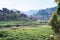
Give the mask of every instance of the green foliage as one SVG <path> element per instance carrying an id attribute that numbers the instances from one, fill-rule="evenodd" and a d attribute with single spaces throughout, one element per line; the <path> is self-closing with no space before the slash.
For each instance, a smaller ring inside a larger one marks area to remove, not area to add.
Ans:
<path id="1" fill-rule="evenodd" d="M 58 5 L 57 12 L 54 13 L 51 18 L 50 23 L 52 25 L 52 29 L 53 29 L 55 33 L 59 33 L 60 31 L 60 2 L 58 2 Z M 58 0 L 58 1 L 59 1 L 60 0 Z"/>
<path id="2" fill-rule="evenodd" d="M 27 24 L 25 25 L 32 24 L 34 23 L 30 21 L 26 22 L 28 21 L 0 21 L 0 27 L 7 27 L 16 26 L 22 24 L 20 25 Z"/>
<path id="3" fill-rule="evenodd" d="M 24 25 L 28 26 L 29 25 L 33 26 L 31 25 L 35 25 L 35 26 L 44 24 L 48 23 L 48 20 L 41 20 L 37 21 L 39 20 L 35 21 L 33 21 L 29 20 L 29 22 L 27 18 L 26 20 L 22 21 L 24 20 L 20 21 L 0 21 L 0 28 L 3 27 L 11 27 L 15 26 L 20 27 L 22 24 L 22 26 Z"/>
<path id="4" fill-rule="evenodd" d="M 58 33 L 59 31 L 59 29 L 57 23 L 58 23 L 57 20 L 57 13 L 56 12 L 54 13 L 53 14 L 50 20 L 50 25 L 51 25 L 53 30 L 54 30 L 55 33 Z"/>
<path id="5" fill-rule="evenodd" d="M 1 37 L 0 40 L 3 40 Z"/>
<path id="6" fill-rule="evenodd" d="M 3 8 L 3 10 L 0 10 L 0 21 L 15 21 L 13 20 L 17 21 L 15 20 L 19 21 L 18 20 L 20 21 L 21 19 L 26 20 L 27 18 L 27 15 L 23 13 L 19 12 L 21 11 L 15 10 L 10 10 L 6 8 Z M 23 16 L 24 18 L 22 18 Z M 25 17 L 26 19 L 24 19 Z M 22 16 L 22 14 L 23 14 L 23 15 Z"/>
<path id="7" fill-rule="evenodd" d="M 50 23 L 53 27 L 57 22 L 57 13 L 55 13 L 57 12 L 53 13 L 51 19 L 50 18 Z"/>
<path id="8" fill-rule="evenodd" d="M 57 14 L 60 15 L 60 2 L 58 3 Z"/>
<path id="9" fill-rule="evenodd" d="M 53 34 L 53 32 L 50 26 L 36 27 L 36 28 L 34 28 L 33 27 L 31 28 L 29 27 L 29 28 L 24 28 L 25 30 L 22 29 L 18 29 L 18 30 L 3 30 L 3 31 L 0 31 L 0 39 L 3 39 L 3 40 L 44 40 L 49 37 L 49 35 Z M 30 29 L 29 28 L 30 28 Z M 47 33 L 48 32 L 48 33 Z M 1 35 L 2 34 L 2 35 Z"/>
<path id="10" fill-rule="evenodd" d="M 55 0 L 55 2 L 59 3 L 60 1 L 60 0 Z"/>

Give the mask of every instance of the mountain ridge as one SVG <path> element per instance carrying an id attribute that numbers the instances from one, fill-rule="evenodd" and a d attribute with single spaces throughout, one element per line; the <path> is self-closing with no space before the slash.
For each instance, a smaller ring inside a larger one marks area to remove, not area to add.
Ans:
<path id="1" fill-rule="evenodd" d="M 41 9 L 41 10 L 31 10 L 27 12 L 26 15 L 28 15 L 30 18 L 35 17 L 41 20 L 49 20 L 53 12 L 55 12 L 57 10 L 57 6 L 56 7 L 48 8 L 47 9 Z M 29 14 L 29 15 L 28 14 Z"/>

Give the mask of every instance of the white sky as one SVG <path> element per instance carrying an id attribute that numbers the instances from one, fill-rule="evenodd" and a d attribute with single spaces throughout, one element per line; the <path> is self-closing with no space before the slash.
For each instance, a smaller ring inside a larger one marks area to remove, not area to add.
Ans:
<path id="1" fill-rule="evenodd" d="M 4 8 L 13 9 L 17 9 L 21 11 L 27 11 L 32 9 L 35 10 L 48 8 L 53 7 L 57 5 L 58 4 L 54 3 L 54 0 L 0 0 L 0 9 Z"/>

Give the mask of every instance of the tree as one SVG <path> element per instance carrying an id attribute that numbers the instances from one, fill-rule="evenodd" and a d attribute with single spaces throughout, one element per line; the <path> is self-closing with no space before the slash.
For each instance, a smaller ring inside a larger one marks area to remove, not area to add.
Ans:
<path id="1" fill-rule="evenodd" d="M 53 14 L 50 20 L 50 25 L 51 23 L 52 29 L 53 29 L 55 33 L 60 33 L 60 20 L 59 22 L 60 18 L 60 0 L 56 0 L 54 1 L 58 3 L 57 11 L 54 13 Z"/>
<path id="2" fill-rule="evenodd" d="M 54 30 L 55 33 L 58 33 L 59 31 L 58 27 L 57 26 L 57 12 L 54 12 L 52 15 L 51 19 L 50 20 L 50 25 L 51 25 L 53 30 Z"/>
<path id="3" fill-rule="evenodd" d="M 60 40 L 60 36 L 57 36 L 59 35 L 60 35 L 60 0 L 55 0 L 56 3 L 58 3 L 57 10 L 55 13 L 54 12 L 50 20 L 50 24 L 52 27 L 52 28 L 57 35 L 56 35 L 57 37 L 57 40 Z"/>
<path id="4" fill-rule="evenodd" d="M 55 0 L 56 3 L 59 3 L 60 1 L 60 0 Z"/>

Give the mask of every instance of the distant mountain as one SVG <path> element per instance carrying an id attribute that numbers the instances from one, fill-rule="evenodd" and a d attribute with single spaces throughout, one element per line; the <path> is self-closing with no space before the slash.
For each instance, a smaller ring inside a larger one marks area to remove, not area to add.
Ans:
<path id="1" fill-rule="evenodd" d="M 10 10 L 6 8 L 2 8 L 2 10 L 0 10 L 0 21 L 4 21 L 15 20 L 26 20 L 30 18 L 31 19 L 36 20 L 40 19 L 38 20 L 49 20 L 53 12 L 57 10 L 57 7 L 52 7 L 54 8 L 50 8 L 39 10 L 31 10 L 27 12 L 20 11 L 15 9 L 14 10 Z"/>
<path id="2" fill-rule="evenodd" d="M 31 10 L 26 13 L 30 18 L 35 17 L 33 18 L 38 18 L 40 20 L 49 20 L 53 12 L 57 10 L 57 7 L 51 7 L 53 8 L 49 8 L 40 10 Z"/>
<path id="3" fill-rule="evenodd" d="M 29 16 L 37 13 L 39 11 L 37 10 L 30 10 L 24 13 Z"/>

